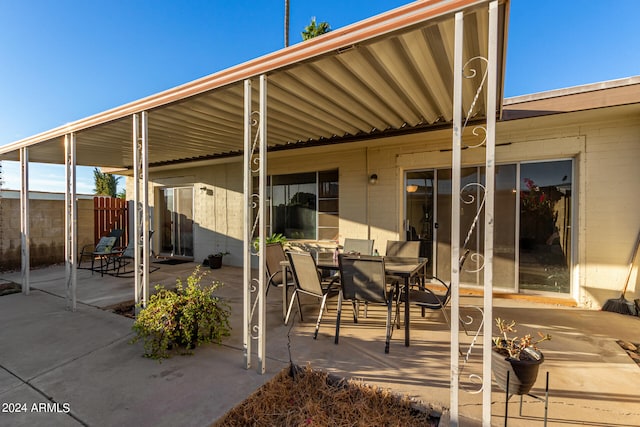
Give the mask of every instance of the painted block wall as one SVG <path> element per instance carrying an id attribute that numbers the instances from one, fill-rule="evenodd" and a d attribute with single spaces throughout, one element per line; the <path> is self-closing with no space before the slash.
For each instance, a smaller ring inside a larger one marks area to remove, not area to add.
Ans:
<path id="1" fill-rule="evenodd" d="M 64 262 L 64 242 L 65 204 L 64 200 L 47 200 L 37 199 L 30 201 L 30 263 L 32 267 L 44 266 Z M 0 248 L 0 271 L 21 269 L 20 201 L 21 200 L 4 198 L 0 202 L 0 214 L 3 218 Z M 78 252 L 85 245 L 93 245 L 93 201 L 81 199 L 78 202 Z"/>
<path id="2" fill-rule="evenodd" d="M 153 225 L 157 230 L 160 226 L 160 214 L 157 201 L 162 187 L 187 187 L 193 189 L 193 227 L 194 259 L 200 263 L 210 254 L 221 252 L 230 252 L 223 260 L 224 265 L 242 265 L 243 229 L 243 173 L 240 161 L 214 165 L 185 168 L 178 171 L 173 170 L 150 173 L 150 204 L 153 209 Z M 160 232 L 155 232 L 153 244 L 155 248 L 160 248 Z M 132 189 L 132 179 L 127 177 L 127 195 L 131 199 Z"/>
<path id="3" fill-rule="evenodd" d="M 496 157 L 498 163 L 567 159 L 575 159 L 575 229 L 577 243 L 574 247 L 573 297 L 581 306 L 598 308 L 609 298 L 619 296 L 626 275 L 631 249 L 637 233 L 637 216 L 640 211 L 640 198 L 633 196 L 640 181 L 640 120 L 631 112 L 621 109 L 598 110 L 498 123 Z M 269 153 L 268 174 L 282 174 L 333 169 L 340 169 L 340 244 L 347 237 L 375 239 L 375 247 L 383 254 L 387 240 L 402 239 L 402 201 L 404 171 L 414 169 L 448 167 L 451 163 L 451 130 L 444 130 L 383 139 Z M 192 185 L 194 189 L 196 259 L 204 258 L 209 253 L 228 249 L 232 254 L 224 262 L 236 266 L 242 264 L 242 164 L 238 162 L 152 173 L 154 186 L 183 184 Z M 463 150 L 462 165 L 484 164 L 484 149 Z M 627 299 L 640 297 L 638 274 L 633 273 L 627 294 Z M 463 139 L 463 145 L 476 143 L 468 128 Z M 374 173 L 379 177 L 375 185 L 369 184 L 369 176 Z"/>

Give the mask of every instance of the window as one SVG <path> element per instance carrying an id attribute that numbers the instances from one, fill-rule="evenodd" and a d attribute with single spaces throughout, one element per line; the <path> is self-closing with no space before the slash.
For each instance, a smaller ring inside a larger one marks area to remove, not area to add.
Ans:
<path id="1" fill-rule="evenodd" d="M 337 240 L 339 232 L 339 187 L 338 170 L 318 172 L 319 189 L 318 200 L 318 231 L 317 238 L 320 240 Z"/>
<path id="2" fill-rule="evenodd" d="M 269 233 L 281 233 L 290 239 L 303 239 L 334 240 L 338 238 L 339 192 L 338 170 L 326 171 L 270 176 L 268 194 L 270 195 L 271 205 L 269 220 Z"/>

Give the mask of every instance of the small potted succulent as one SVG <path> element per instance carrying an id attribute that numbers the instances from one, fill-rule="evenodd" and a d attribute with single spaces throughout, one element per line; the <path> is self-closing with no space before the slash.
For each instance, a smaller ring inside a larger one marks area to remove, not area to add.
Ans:
<path id="1" fill-rule="evenodd" d="M 509 334 L 517 332 L 515 328 L 516 322 L 497 318 L 496 322 L 500 335 L 493 338 L 492 367 L 493 373 L 497 383 L 500 388 L 507 391 L 507 371 L 509 375 L 508 394 L 524 395 L 528 393 L 535 383 L 540 365 L 544 360 L 544 356 L 537 346 L 540 342 L 551 340 L 551 335 L 538 332 L 539 338 L 534 339 L 530 333 L 520 337 L 509 337 Z"/>
<path id="2" fill-rule="evenodd" d="M 224 256 L 229 254 L 229 252 L 227 251 L 223 251 L 213 254 L 211 254 L 207 257 L 209 266 L 212 269 L 218 269 L 222 267 L 222 260 Z"/>

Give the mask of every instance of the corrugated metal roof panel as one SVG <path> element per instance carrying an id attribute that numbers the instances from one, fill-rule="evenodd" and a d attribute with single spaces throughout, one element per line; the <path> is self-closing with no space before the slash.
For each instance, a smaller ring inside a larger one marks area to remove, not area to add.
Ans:
<path id="1" fill-rule="evenodd" d="M 179 87 L 17 143 L 8 148 L 0 147 L 0 158 L 17 160 L 17 147 L 37 144 L 37 149 L 30 150 L 30 161 L 64 163 L 62 135 L 70 131 L 77 131 L 77 164 L 129 169 L 132 165 L 132 112 L 149 110 L 149 161 L 151 165 L 197 158 L 223 156 L 239 153 L 243 150 L 243 79 L 263 72 L 268 74 L 268 143 L 270 147 L 280 147 L 322 140 L 331 140 L 449 122 L 452 118 L 453 46 L 454 12 L 465 7 L 472 7 L 465 12 L 465 58 L 487 55 L 487 2 L 479 0 L 451 0 L 453 1 L 418 2 L 270 55 Z M 481 68 L 475 76 L 463 82 L 463 102 L 466 107 L 474 102 L 485 64 L 477 60 Z M 484 100 L 480 96 L 470 115 L 476 117 L 486 115 Z M 501 43 L 505 38 L 506 28 L 501 28 Z M 500 6 L 504 15 L 507 2 Z M 257 94 L 253 100 L 257 107 Z"/>

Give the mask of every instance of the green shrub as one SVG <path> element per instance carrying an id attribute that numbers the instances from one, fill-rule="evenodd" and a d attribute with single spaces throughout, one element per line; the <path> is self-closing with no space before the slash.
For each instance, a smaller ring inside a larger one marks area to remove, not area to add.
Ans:
<path id="1" fill-rule="evenodd" d="M 187 353 L 198 345 L 211 342 L 221 343 L 222 339 L 230 335 L 230 327 L 229 323 L 230 309 L 228 305 L 217 297 L 213 296 L 214 291 L 223 284 L 216 280 L 210 285 L 201 287 L 200 282 L 206 274 L 201 272 L 199 265 L 188 278 L 186 287 L 179 278 L 175 291 L 167 289 L 160 285 L 155 286 L 156 291 L 150 298 L 146 308 L 142 309 L 134 322 L 133 329 L 136 335 L 131 342 L 144 341 L 145 357 L 157 359 L 170 357 L 173 349 L 182 349 L 181 353 Z"/>
<path id="2" fill-rule="evenodd" d="M 283 245 L 287 242 L 287 238 L 282 234 L 280 233 L 276 233 L 266 237 L 265 240 L 265 244 L 276 243 L 280 243 Z M 257 251 L 259 250 L 259 243 L 260 239 L 256 238 L 253 242 L 254 249 Z"/>

